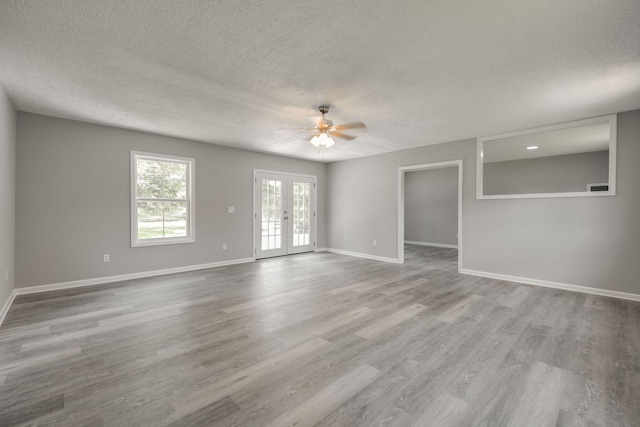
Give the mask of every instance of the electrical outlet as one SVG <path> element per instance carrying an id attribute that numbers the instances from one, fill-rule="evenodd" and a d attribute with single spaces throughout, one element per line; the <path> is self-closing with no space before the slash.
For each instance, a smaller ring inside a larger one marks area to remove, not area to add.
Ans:
<path id="1" fill-rule="evenodd" d="M 110 262 L 110 255 L 108 254 L 104 254 L 103 257 L 103 262 L 107 263 Z"/>
<path id="2" fill-rule="evenodd" d="M 227 244 L 225 243 L 223 243 L 222 248 L 223 250 L 227 250 Z"/>
<path id="3" fill-rule="evenodd" d="M 228 213 L 235 213 L 235 207 L 231 206 L 229 206 L 228 209 Z"/>
<path id="4" fill-rule="evenodd" d="M 377 240 L 373 240 L 373 246 L 377 246 Z"/>

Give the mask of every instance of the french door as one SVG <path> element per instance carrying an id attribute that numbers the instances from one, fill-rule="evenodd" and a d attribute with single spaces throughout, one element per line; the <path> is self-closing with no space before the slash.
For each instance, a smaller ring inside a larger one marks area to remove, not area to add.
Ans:
<path id="1" fill-rule="evenodd" d="M 291 175 L 256 171 L 254 180 L 255 208 L 254 216 L 255 226 L 255 255 L 256 259 L 313 251 L 315 247 L 315 204 L 316 200 L 315 177 Z"/>

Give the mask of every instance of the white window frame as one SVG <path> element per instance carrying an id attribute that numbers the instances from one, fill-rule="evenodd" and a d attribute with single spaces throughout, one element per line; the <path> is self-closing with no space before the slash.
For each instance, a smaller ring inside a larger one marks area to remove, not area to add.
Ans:
<path id="1" fill-rule="evenodd" d="M 170 155 L 131 151 L 130 160 L 131 204 L 131 247 L 138 247 L 190 243 L 195 242 L 195 185 L 194 181 L 195 171 L 195 159 Z M 187 215 L 187 236 L 183 237 L 168 237 L 149 239 L 138 239 L 137 184 L 137 159 L 176 162 L 187 164 L 187 189 L 186 193 L 188 214 Z"/>

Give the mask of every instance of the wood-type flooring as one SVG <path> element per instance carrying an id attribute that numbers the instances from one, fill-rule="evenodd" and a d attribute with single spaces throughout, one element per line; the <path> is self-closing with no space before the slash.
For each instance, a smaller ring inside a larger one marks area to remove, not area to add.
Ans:
<path id="1" fill-rule="evenodd" d="M 0 425 L 73 426 L 513 426 L 640 426 L 640 303 L 457 274 L 457 250 L 407 245 L 405 264 L 400 265 L 328 253 L 310 253 L 200 271 L 69 290 L 18 296 L 0 330 Z"/>

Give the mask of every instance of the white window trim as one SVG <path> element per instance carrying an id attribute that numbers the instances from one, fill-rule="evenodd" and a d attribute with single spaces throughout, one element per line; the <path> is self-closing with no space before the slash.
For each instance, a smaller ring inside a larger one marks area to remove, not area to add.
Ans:
<path id="1" fill-rule="evenodd" d="M 130 160 L 130 182 L 131 204 L 131 247 L 139 247 L 190 243 L 195 242 L 195 185 L 194 181 L 195 171 L 195 159 L 191 158 L 145 152 L 131 151 Z M 138 223 L 137 206 L 136 187 L 137 179 L 136 160 L 138 158 L 163 161 L 178 161 L 187 163 L 188 167 L 187 182 L 188 216 L 187 220 L 188 224 L 187 228 L 188 234 L 186 237 L 171 237 L 156 239 L 138 239 Z"/>

